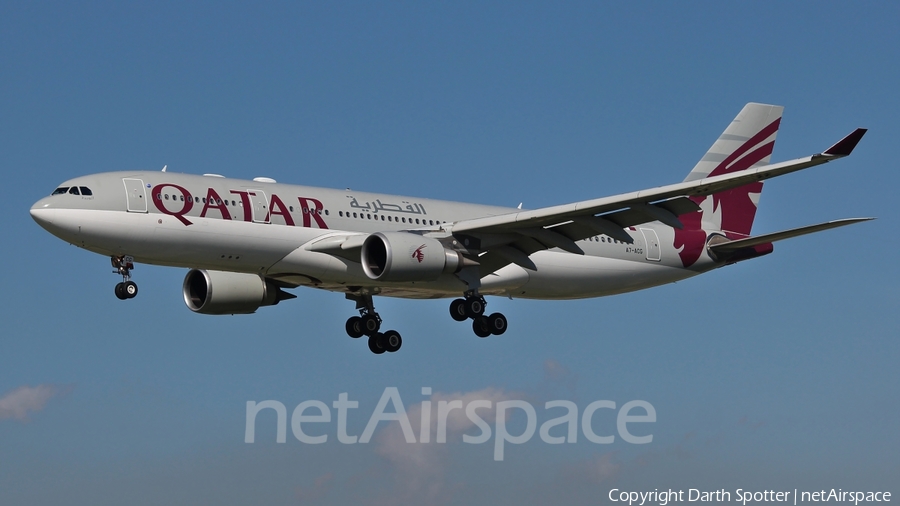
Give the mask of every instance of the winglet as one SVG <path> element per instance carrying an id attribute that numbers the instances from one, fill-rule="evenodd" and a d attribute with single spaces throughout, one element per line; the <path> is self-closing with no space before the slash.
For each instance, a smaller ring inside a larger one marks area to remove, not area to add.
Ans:
<path id="1" fill-rule="evenodd" d="M 867 131 L 867 129 L 862 128 L 858 128 L 854 131 L 823 152 L 823 155 L 838 157 L 849 156 L 853 150 Z"/>

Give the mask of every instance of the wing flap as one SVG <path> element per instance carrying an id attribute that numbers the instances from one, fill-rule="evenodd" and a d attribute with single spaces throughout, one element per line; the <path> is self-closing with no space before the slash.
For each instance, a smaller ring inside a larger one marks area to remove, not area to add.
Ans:
<path id="1" fill-rule="evenodd" d="M 523 268 L 533 271 L 537 271 L 537 267 L 527 254 L 517 248 L 510 246 L 501 246 L 491 251 L 511 262 Z"/>
<path id="2" fill-rule="evenodd" d="M 516 229 L 517 233 L 537 240 L 549 247 L 556 247 L 562 249 L 571 253 L 583 255 L 584 251 L 567 234 L 545 228 L 536 227 L 534 228 Z"/>

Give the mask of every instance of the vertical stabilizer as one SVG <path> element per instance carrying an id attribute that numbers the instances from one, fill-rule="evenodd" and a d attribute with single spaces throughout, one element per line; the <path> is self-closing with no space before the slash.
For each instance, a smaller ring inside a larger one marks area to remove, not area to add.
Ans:
<path id="1" fill-rule="evenodd" d="M 689 181 L 725 174 L 769 164 L 784 107 L 771 105 L 748 103 L 736 117 L 684 180 Z M 763 183 L 757 182 L 742 187 L 696 199 L 703 209 L 702 228 L 708 230 L 721 230 L 749 236 Z"/>
<path id="2" fill-rule="evenodd" d="M 768 164 L 769 162 L 783 111 L 783 106 L 748 103 L 740 112 L 684 180 L 689 181 Z"/>
<path id="3" fill-rule="evenodd" d="M 783 111 L 783 106 L 748 103 L 740 112 L 688 175 L 684 181 L 691 181 L 730 173 L 769 164 Z M 750 233 L 763 185 L 761 181 L 707 196 L 691 197 L 702 209 L 679 217 L 685 226 L 685 230 L 676 230 L 676 246 L 685 266 L 693 264 L 700 256 L 705 240 L 705 231 L 721 231 L 734 238 L 747 237 Z"/>

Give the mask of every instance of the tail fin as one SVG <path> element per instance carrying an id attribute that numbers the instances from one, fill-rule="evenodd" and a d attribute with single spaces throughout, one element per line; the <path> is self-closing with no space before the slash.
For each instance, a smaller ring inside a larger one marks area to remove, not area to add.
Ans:
<path id="1" fill-rule="evenodd" d="M 734 172 L 768 164 L 770 160 L 783 111 L 783 106 L 748 103 L 736 117 L 688 175 L 685 182 Z M 746 236 L 750 234 L 763 184 L 761 181 L 704 197 L 691 197 L 701 208 L 700 212 L 689 221 L 694 223 L 684 225 L 708 230 L 718 230 Z"/>

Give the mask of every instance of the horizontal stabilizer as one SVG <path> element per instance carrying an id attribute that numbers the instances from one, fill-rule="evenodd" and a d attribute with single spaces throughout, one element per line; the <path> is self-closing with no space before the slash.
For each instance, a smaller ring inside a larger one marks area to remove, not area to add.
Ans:
<path id="1" fill-rule="evenodd" d="M 758 236 L 715 244 L 709 246 L 710 251 L 718 257 L 726 257 L 730 254 L 739 250 L 790 238 L 834 228 L 875 219 L 876 218 L 854 218 L 848 219 L 835 220 L 819 224 L 802 227 Z"/>

